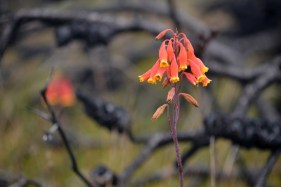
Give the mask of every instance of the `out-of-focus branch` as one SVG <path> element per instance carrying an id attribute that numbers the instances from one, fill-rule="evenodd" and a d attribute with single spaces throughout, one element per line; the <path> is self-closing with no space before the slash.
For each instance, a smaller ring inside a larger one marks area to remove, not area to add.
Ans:
<path id="1" fill-rule="evenodd" d="M 236 116 L 240 116 L 245 114 L 249 106 L 253 100 L 254 99 L 258 97 L 262 90 L 269 86 L 274 82 L 279 80 L 281 76 L 280 66 L 281 66 L 281 56 L 274 58 L 272 62 L 268 63 L 268 66 L 260 76 L 254 81 L 245 86 L 244 90 L 235 107 L 233 111 L 233 115 Z"/>
<path id="2" fill-rule="evenodd" d="M 219 63 L 216 61 L 212 61 L 208 63 L 208 67 L 210 68 L 210 74 L 218 76 L 223 76 L 231 78 L 244 83 L 247 82 L 248 82 L 254 79 L 263 73 L 269 66 L 269 64 L 264 64 L 252 69 L 250 68 L 242 68 L 239 66 L 231 65 L 227 65 Z"/>
<path id="3" fill-rule="evenodd" d="M 148 19 L 125 18 L 120 16 L 115 16 L 105 15 L 106 12 L 114 11 L 119 12 L 126 10 L 135 13 L 135 11 L 146 13 L 145 14 L 161 16 L 165 18 L 169 18 L 169 11 L 164 7 L 156 5 L 152 6 L 148 5 L 134 4 L 127 4 L 120 6 L 115 6 L 102 8 L 91 11 L 64 11 L 52 9 L 38 9 L 22 10 L 16 13 L 10 25 L 7 25 L 0 40 L 0 58 L 2 57 L 6 49 L 13 41 L 16 38 L 18 30 L 25 24 L 33 21 L 37 21 L 45 23 L 50 26 L 55 27 L 76 23 L 80 24 L 85 23 L 92 26 L 84 26 L 88 29 L 94 26 L 99 27 L 108 27 L 104 33 L 104 29 L 101 35 L 107 40 L 119 33 L 124 32 L 144 31 L 155 35 L 165 28 L 169 27 L 169 26 L 151 21 Z M 242 60 L 239 55 L 235 53 L 235 50 L 220 42 L 215 40 L 211 42 L 206 51 L 206 56 L 213 58 L 219 59 L 228 64 L 235 64 Z M 177 12 L 177 17 L 182 27 L 190 29 L 189 37 L 191 38 L 195 36 L 209 36 L 213 33 L 203 23 L 189 15 L 185 13 Z M 92 31 L 93 36 L 97 34 Z M 88 35 L 84 33 L 83 35 Z"/>
<path id="4" fill-rule="evenodd" d="M 268 51 L 273 49 L 280 48 L 281 46 L 280 42 L 275 42 L 281 40 L 281 38 L 280 31 L 281 33 L 280 27 L 276 29 L 270 30 L 266 30 L 259 33 L 250 35 L 250 36 L 238 38 L 232 38 L 230 42 L 227 38 L 226 43 L 230 46 L 241 52 L 243 55 L 247 55 L 251 53 L 262 51 Z"/>
<path id="5" fill-rule="evenodd" d="M 56 27 L 65 24 L 69 24 L 75 22 L 79 23 L 79 22 L 91 24 L 104 25 L 108 26 L 110 29 L 107 37 L 111 37 L 121 32 L 128 31 L 144 31 L 152 33 L 154 35 L 161 31 L 165 26 L 155 23 L 150 22 L 145 20 L 133 19 L 127 19 L 118 17 L 108 16 L 100 13 L 94 12 L 91 13 L 83 11 L 63 11 L 52 9 L 32 9 L 30 10 L 22 10 L 16 13 L 10 25 L 6 26 L 6 27 L 1 37 L 0 48 L 0 57 L 2 57 L 5 51 L 8 46 L 16 36 L 18 31 L 20 27 L 29 22 L 35 21 L 39 21 L 47 24 L 51 26 Z"/>
<path id="6" fill-rule="evenodd" d="M 136 169 L 140 167 L 140 165 L 144 163 L 151 155 L 154 151 L 163 146 L 168 144 L 173 143 L 172 137 L 171 137 L 169 133 L 165 133 L 167 134 L 155 134 L 151 136 L 150 137 L 145 147 L 142 151 L 132 163 L 126 168 L 123 171 L 120 175 L 121 181 L 121 185 L 125 185 L 127 184 L 130 177 L 132 176 Z M 190 142 L 196 145 L 199 147 L 207 146 L 209 142 L 209 138 L 204 134 L 204 132 L 199 131 L 197 132 L 178 132 L 178 141 L 181 142 Z"/>
<path id="7" fill-rule="evenodd" d="M 91 187 L 93 186 L 89 180 L 82 174 L 79 168 L 75 157 L 65 133 L 62 127 L 61 126 L 59 121 L 55 113 L 55 112 L 49 103 L 46 96 L 46 88 L 45 88 L 41 91 L 41 95 L 44 101 L 47 106 L 49 113 L 50 111 L 51 122 L 54 127 L 55 125 L 60 135 L 65 146 L 71 162 L 71 167 L 75 174 L 84 182 L 86 186 Z"/>
<path id="8" fill-rule="evenodd" d="M 161 181 L 169 177 L 176 176 L 178 171 L 172 168 L 164 168 L 156 172 L 148 175 L 132 182 L 133 186 L 142 186 L 146 185 L 150 183 Z M 194 177 L 198 176 L 203 177 L 203 180 L 209 177 L 210 175 L 210 171 L 208 167 L 202 166 L 189 166 L 184 169 L 184 175 L 187 177 Z M 246 177 L 239 171 L 235 171 L 230 174 L 222 171 L 217 171 L 215 177 L 219 180 L 227 180 L 225 181 L 232 180 L 243 179 Z M 257 169 L 255 168 L 251 168 L 247 171 L 253 175 L 257 175 Z"/>
<path id="9" fill-rule="evenodd" d="M 280 155 L 281 151 L 279 150 L 275 150 L 277 151 L 274 151 L 270 154 L 266 163 L 264 167 L 262 168 L 261 172 L 257 178 L 257 183 L 256 181 L 255 187 L 262 187 L 266 185 L 266 180 L 274 165 L 278 159 Z"/>
<path id="10" fill-rule="evenodd" d="M 259 111 L 263 117 L 267 120 L 271 122 L 274 122 L 280 120 L 281 118 L 280 116 L 274 107 L 267 101 L 264 98 L 260 97 L 255 101 L 255 102 Z"/>

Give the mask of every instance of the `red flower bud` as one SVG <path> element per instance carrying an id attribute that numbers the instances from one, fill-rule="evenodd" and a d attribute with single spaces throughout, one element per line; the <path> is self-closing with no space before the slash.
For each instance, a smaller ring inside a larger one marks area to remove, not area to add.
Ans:
<path id="1" fill-rule="evenodd" d="M 155 40 L 156 39 L 159 40 L 160 39 L 165 36 L 165 35 L 167 32 L 171 32 L 173 34 L 175 33 L 170 29 L 166 29 L 162 31 L 156 36 Z"/>

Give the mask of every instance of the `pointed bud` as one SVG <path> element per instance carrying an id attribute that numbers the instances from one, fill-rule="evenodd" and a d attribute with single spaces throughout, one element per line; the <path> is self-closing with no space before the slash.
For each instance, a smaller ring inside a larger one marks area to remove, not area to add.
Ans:
<path id="1" fill-rule="evenodd" d="M 165 78 L 162 83 L 162 87 L 165 88 L 169 83 L 169 78 L 165 77 Z"/>
<path id="2" fill-rule="evenodd" d="M 159 118 L 163 113 L 168 105 L 169 104 L 164 104 L 159 107 L 157 109 L 153 115 L 152 118 L 152 120 L 155 120 Z"/>
<path id="3" fill-rule="evenodd" d="M 170 103 L 171 103 L 174 97 L 175 93 L 175 89 L 173 86 L 169 91 L 167 95 L 167 102 Z"/>
<path id="4" fill-rule="evenodd" d="M 171 63 L 175 55 L 174 53 L 173 44 L 173 39 L 170 39 L 168 43 L 167 49 L 168 61 L 170 63 Z"/>
<path id="5" fill-rule="evenodd" d="M 194 106 L 197 107 L 199 107 L 199 105 L 197 101 L 195 101 L 197 100 L 193 98 L 190 94 L 184 93 L 180 93 L 179 95 L 184 97 L 184 99 Z"/>
<path id="6" fill-rule="evenodd" d="M 173 34 L 175 33 L 170 29 L 166 29 L 162 31 L 155 37 L 157 38 L 154 38 L 158 40 L 162 38 L 166 35 L 167 32 L 171 32 Z"/>
<path id="7" fill-rule="evenodd" d="M 180 34 L 183 38 L 184 42 L 184 46 L 188 52 L 194 53 L 194 49 L 190 41 L 186 36 L 184 33 L 180 33 Z"/>

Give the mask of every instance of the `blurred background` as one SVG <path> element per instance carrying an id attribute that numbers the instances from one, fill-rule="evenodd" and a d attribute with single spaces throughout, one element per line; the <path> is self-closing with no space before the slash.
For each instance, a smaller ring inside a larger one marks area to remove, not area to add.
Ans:
<path id="1" fill-rule="evenodd" d="M 139 83 L 138 76 L 152 66 L 157 59 L 160 42 L 154 39 L 159 32 L 167 28 L 178 29 L 189 37 L 194 46 L 196 54 L 210 69 L 207 75 L 213 82 L 206 88 L 196 87 L 184 83 L 183 90 L 195 97 L 201 106 L 197 108 L 182 102 L 178 130 L 181 134 L 180 147 L 184 159 L 185 177 L 185 186 L 266 186 L 277 187 L 281 185 L 281 162 L 280 158 L 281 134 L 280 114 L 281 110 L 280 84 L 281 80 L 281 0 L 239 0 L 235 1 L 219 0 L 206 1 L 160 0 L 151 1 L 147 0 L 83 0 L 79 1 L 67 0 L 1 0 L 0 5 L 0 173 L 0 187 L 13 186 L 32 186 L 73 187 L 85 185 L 72 170 L 69 156 L 57 130 L 51 128 L 50 114 L 39 93 L 53 79 L 59 75 L 70 82 L 75 97 L 66 105 L 58 102 L 53 108 L 66 134 L 81 172 L 95 186 L 117 186 L 123 178 L 126 186 L 180 186 L 175 165 L 175 152 L 171 139 L 161 142 L 150 152 L 146 153 L 155 136 L 169 135 L 166 115 L 161 116 L 157 121 L 151 121 L 151 117 L 157 107 L 164 103 L 168 89 L 163 89 L 160 84 L 154 85 Z M 215 141 L 210 145 L 210 139 Z"/>

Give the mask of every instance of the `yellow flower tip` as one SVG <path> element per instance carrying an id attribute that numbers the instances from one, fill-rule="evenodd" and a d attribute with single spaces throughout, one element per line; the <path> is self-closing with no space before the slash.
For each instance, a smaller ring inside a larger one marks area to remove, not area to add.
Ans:
<path id="1" fill-rule="evenodd" d="M 140 82 L 144 82 L 144 78 L 142 76 L 138 76 Z"/>
<path id="2" fill-rule="evenodd" d="M 205 87 L 213 80 L 211 80 L 207 78 L 205 79 L 208 79 L 202 82 L 203 83 L 203 87 Z"/>
<path id="3" fill-rule="evenodd" d="M 205 75 L 202 75 L 198 77 L 197 80 L 198 82 L 202 82 L 206 77 Z"/>
<path id="4" fill-rule="evenodd" d="M 155 80 L 157 81 L 161 81 L 162 80 L 162 76 L 160 74 L 156 74 L 154 77 Z"/>
<path id="5" fill-rule="evenodd" d="M 174 83 L 179 82 L 179 77 L 171 77 L 170 80 L 171 83 Z"/>
<path id="6" fill-rule="evenodd" d="M 169 63 L 165 60 L 161 60 L 160 65 L 161 68 L 164 68 L 169 66 Z"/>
<path id="7" fill-rule="evenodd" d="M 202 72 L 205 73 L 209 71 L 209 68 L 208 67 L 204 67 L 203 69 L 202 67 Z"/>
<path id="8" fill-rule="evenodd" d="M 185 64 L 184 66 L 180 66 L 179 68 L 179 72 L 187 69 L 187 66 Z"/>
<path id="9" fill-rule="evenodd" d="M 151 78 L 150 78 L 146 81 L 151 84 L 156 84 L 156 80 Z"/>

